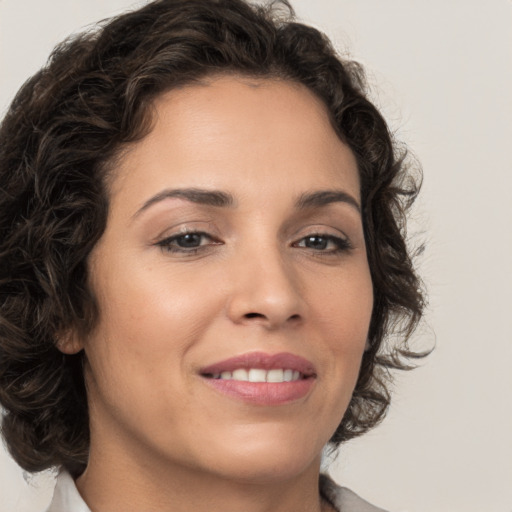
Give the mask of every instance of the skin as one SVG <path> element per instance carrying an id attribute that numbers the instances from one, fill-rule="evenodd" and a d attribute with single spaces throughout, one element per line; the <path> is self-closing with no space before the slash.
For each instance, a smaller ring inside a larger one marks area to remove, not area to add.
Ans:
<path id="1" fill-rule="evenodd" d="M 86 351 L 86 375 L 91 423 L 91 462 L 76 484 L 93 512 L 167 511 L 250 512 L 319 511 L 318 476 L 322 450 L 340 422 L 353 392 L 366 342 L 373 297 L 360 213 L 359 180 L 355 157 L 334 133 L 323 104 L 305 87 L 287 82 L 224 77 L 166 93 L 156 101 L 154 125 L 149 135 L 126 150 L 114 173 L 110 191 L 111 206 L 106 231 L 90 256 L 91 285 L 99 302 L 100 321 L 86 340 L 71 334 L 64 352 Z M 316 368 L 315 382 L 305 397 L 280 406 L 251 404 L 216 391 L 200 374 L 200 368 L 228 358 L 255 351 L 271 354 L 289 352 L 310 360 Z M 167 189 L 219 190 L 233 197 L 231 206 L 204 205 L 181 197 L 153 199 Z M 354 199 L 296 208 L 300 195 L 327 190 L 340 191 Z M 192 239 L 197 247 L 182 248 L 184 231 L 208 233 Z M 306 237 L 322 235 L 312 243 Z"/>

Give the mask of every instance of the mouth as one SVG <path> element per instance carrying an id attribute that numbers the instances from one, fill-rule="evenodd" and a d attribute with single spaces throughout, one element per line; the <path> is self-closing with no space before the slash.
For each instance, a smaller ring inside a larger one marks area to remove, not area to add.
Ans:
<path id="1" fill-rule="evenodd" d="M 268 406 L 286 404 L 302 398 L 308 394 L 316 380 L 316 370 L 311 362 L 299 356 L 288 353 L 280 353 L 272 355 L 259 352 L 253 352 L 215 363 L 199 370 L 201 377 L 205 379 L 206 383 L 219 392 L 229 397 L 249 403 Z"/>
<path id="2" fill-rule="evenodd" d="M 210 374 L 206 374 L 205 377 L 221 380 L 231 380 L 243 382 L 266 382 L 277 383 L 297 381 L 308 377 L 296 370 L 290 369 L 275 369 L 267 370 L 260 368 L 253 368 L 247 369 L 243 368 L 239 368 L 233 371 L 224 371 L 220 373 Z"/>

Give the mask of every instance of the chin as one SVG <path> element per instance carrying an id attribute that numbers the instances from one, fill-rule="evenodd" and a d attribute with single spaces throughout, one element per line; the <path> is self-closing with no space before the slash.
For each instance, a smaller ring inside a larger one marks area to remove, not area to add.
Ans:
<path id="1" fill-rule="evenodd" d="M 230 443 L 222 442 L 216 451 L 217 455 L 211 451 L 209 455 L 212 460 L 212 470 L 225 476 L 231 480 L 257 484 L 274 483 L 278 481 L 285 481 L 307 472 L 313 468 L 317 473 L 320 466 L 322 449 L 327 441 L 320 440 L 315 436 L 295 435 L 275 429 L 267 429 L 263 433 L 261 428 L 257 429 L 249 425 L 243 435 L 226 437 Z M 209 449 L 213 448 L 211 443 Z"/>

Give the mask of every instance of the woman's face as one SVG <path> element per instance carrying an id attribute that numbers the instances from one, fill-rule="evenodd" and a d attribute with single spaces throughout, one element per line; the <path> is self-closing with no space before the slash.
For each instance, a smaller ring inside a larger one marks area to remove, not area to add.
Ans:
<path id="1" fill-rule="evenodd" d="M 147 467 L 158 462 L 181 471 L 198 471 L 217 476 L 242 479 L 286 478 L 318 466 L 320 452 L 340 422 L 353 392 L 368 332 L 373 296 L 361 220 L 358 171 L 352 151 L 337 138 L 322 104 L 305 87 L 285 82 L 224 77 L 166 93 L 155 102 L 154 128 L 146 138 L 128 148 L 115 171 L 107 229 L 90 257 L 91 285 L 99 302 L 100 318 L 96 329 L 74 348 L 84 347 L 87 359 L 86 373 L 91 420 L 91 458 L 107 458 Z"/>

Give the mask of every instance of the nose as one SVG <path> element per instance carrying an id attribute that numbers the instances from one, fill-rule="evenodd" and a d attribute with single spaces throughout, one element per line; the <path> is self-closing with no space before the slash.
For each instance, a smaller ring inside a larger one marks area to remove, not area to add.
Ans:
<path id="1" fill-rule="evenodd" d="M 258 324 L 269 330 L 296 325 L 303 321 L 305 313 L 305 306 L 300 281 L 291 264 L 284 261 L 277 249 L 268 249 L 264 251 L 260 249 L 258 253 L 249 257 L 240 257 L 237 262 L 232 262 L 231 277 L 232 286 L 228 305 L 228 315 L 235 324 Z"/>

